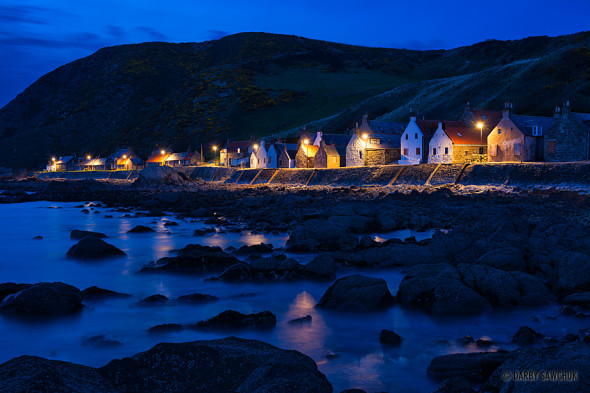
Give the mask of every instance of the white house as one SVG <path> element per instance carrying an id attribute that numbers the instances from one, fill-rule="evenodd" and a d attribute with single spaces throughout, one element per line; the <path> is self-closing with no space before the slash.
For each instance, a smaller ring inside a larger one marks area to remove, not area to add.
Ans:
<path id="1" fill-rule="evenodd" d="M 406 128 L 401 137 L 401 159 L 397 162 L 402 165 L 415 165 L 423 162 L 424 150 L 423 152 L 424 140 L 424 134 L 416 122 L 416 117 L 412 116 L 409 123 Z"/>
<path id="2" fill-rule="evenodd" d="M 453 143 L 451 139 L 447 134 L 443 128 L 443 123 L 439 121 L 438 127 L 430 141 L 429 146 L 428 163 L 452 163 L 453 151 Z"/>

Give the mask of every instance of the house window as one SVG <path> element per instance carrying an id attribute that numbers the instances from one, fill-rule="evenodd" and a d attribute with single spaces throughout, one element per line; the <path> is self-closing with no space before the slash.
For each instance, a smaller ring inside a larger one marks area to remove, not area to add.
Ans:
<path id="1" fill-rule="evenodd" d="M 547 152 L 550 153 L 555 153 L 556 147 L 556 142 L 554 141 L 548 141 Z"/>
<path id="2" fill-rule="evenodd" d="M 363 158 L 362 151 L 359 151 L 359 156 L 361 160 Z"/>
<path id="3" fill-rule="evenodd" d="M 498 135 L 501 135 L 502 134 L 502 130 L 498 128 Z"/>
<path id="4" fill-rule="evenodd" d="M 532 135 L 535 136 L 542 136 L 542 128 L 543 127 L 534 125 L 533 127 L 532 125 Z"/>
<path id="5" fill-rule="evenodd" d="M 415 133 L 415 139 L 418 139 L 418 135 L 419 134 Z"/>
<path id="6" fill-rule="evenodd" d="M 238 146 L 237 150 L 238 155 L 241 151 L 239 147 Z"/>
<path id="7" fill-rule="evenodd" d="M 406 156 L 408 155 L 408 150 L 409 149 L 405 148 L 403 150 L 403 155 Z"/>
<path id="8" fill-rule="evenodd" d="M 337 157 L 333 157 L 333 163 L 337 163 Z"/>
<path id="9" fill-rule="evenodd" d="M 435 155 L 436 155 L 436 148 L 433 148 L 432 150 L 432 154 Z"/>
<path id="10" fill-rule="evenodd" d="M 416 155 L 420 155 L 420 148 L 416 148 Z"/>
<path id="11" fill-rule="evenodd" d="M 448 147 L 445 147 L 445 151 L 444 154 L 447 155 L 448 155 Z"/>
<path id="12" fill-rule="evenodd" d="M 405 137 L 406 140 L 408 140 L 408 134 L 406 134 Z"/>
<path id="13" fill-rule="evenodd" d="M 519 143 L 515 143 L 514 146 L 514 155 L 520 155 L 521 153 L 521 144 Z"/>
<path id="14" fill-rule="evenodd" d="M 482 155 L 484 154 L 484 147 L 479 147 L 479 154 Z"/>
<path id="15" fill-rule="evenodd" d="M 370 143 L 374 145 L 379 145 L 380 143 L 380 139 L 374 138 L 373 138 L 369 140 L 369 144 Z"/>

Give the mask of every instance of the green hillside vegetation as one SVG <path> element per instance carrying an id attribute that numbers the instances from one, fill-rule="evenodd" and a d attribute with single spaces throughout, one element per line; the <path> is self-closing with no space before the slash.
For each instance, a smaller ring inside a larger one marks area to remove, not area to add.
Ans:
<path id="1" fill-rule="evenodd" d="M 571 99 L 574 110 L 590 112 L 590 32 L 556 38 L 536 37 L 515 41 L 490 41 L 451 50 L 421 51 L 361 47 L 266 33 L 242 33 L 203 43 L 148 43 L 104 48 L 92 55 L 65 65 L 43 76 L 0 111 L 0 166 L 33 168 L 42 165 L 50 154 L 106 155 L 119 146 L 131 145 L 145 157 L 156 147 L 168 146 L 176 150 L 199 149 L 202 142 L 206 150 L 213 144 L 221 144 L 228 138 L 237 139 L 289 132 L 295 133 L 305 124 L 331 132 L 346 132 L 367 111 L 371 117 L 405 121 L 410 107 L 427 116 L 448 117 L 458 115 L 467 99 L 475 106 L 499 109 L 507 99 L 513 102 L 518 113 L 547 114 L 564 98 Z"/>

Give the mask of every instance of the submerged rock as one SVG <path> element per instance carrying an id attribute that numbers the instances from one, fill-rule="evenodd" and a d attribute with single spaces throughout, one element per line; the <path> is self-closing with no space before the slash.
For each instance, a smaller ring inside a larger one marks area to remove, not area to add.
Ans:
<path id="1" fill-rule="evenodd" d="M 282 255 L 276 255 L 266 258 L 259 257 L 252 260 L 250 264 L 242 262 L 236 263 L 225 270 L 218 278 L 221 280 L 232 282 L 239 281 L 265 281 L 288 280 L 300 280 L 304 279 L 313 280 L 330 280 L 333 276 L 323 274 L 320 269 L 314 269 L 314 265 L 310 270 L 306 265 L 302 265 L 293 259 Z"/>
<path id="2" fill-rule="evenodd" d="M 512 338 L 512 342 L 516 343 L 523 346 L 530 345 L 534 343 L 543 337 L 543 336 L 532 329 L 526 326 L 521 326 Z"/>
<path id="3" fill-rule="evenodd" d="M 151 228 L 146 226 L 140 225 L 138 225 L 128 231 L 126 232 L 129 233 L 151 233 L 156 231 Z"/>
<path id="4" fill-rule="evenodd" d="M 215 296 L 206 294 L 198 293 L 192 293 L 194 294 L 184 295 L 179 297 L 177 301 L 184 303 L 201 303 L 215 301 L 219 300 L 219 298 Z"/>
<path id="5" fill-rule="evenodd" d="M 301 317 L 293 319 L 288 322 L 291 324 L 307 324 L 312 322 L 312 316 L 310 315 L 306 315 Z"/>
<path id="6" fill-rule="evenodd" d="M 9 295 L 16 293 L 31 286 L 31 284 L 26 284 L 22 283 L 20 284 L 12 283 L 8 282 L 10 283 L 4 283 L 0 284 L 0 303 L 1 303 L 3 299 Z"/>
<path id="7" fill-rule="evenodd" d="M 207 340 L 184 343 L 161 343 L 149 350 L 128 358 L 114 360 L 98 370 L 104 377 L 120 386 L 124 386 L 127 392 L 192 392 L 196 393 L 217 392 L 259 393 L 266 392 L 313 393 L 331 393 L 333 389 L 326 377 L 317 370 L 316 363 L 310 358 L 296 351 L 286 351 L 260 341 L 229 337 L 217 340 Z"/>
<path id="8" fill-rule="evenodd" d="M 274 328 L 276 325 L 276 318 L 274 314 L 269 311 L 264 311 L 259 313 L 247 314 L 243 314 L 239 312 L 231 310 L 227 310 L 216 316 L 210 319 L 198 322 L 194 327 L 198 329 L 220 329 L 224 330 L 229 329 L 265 329 Z"/>
<path id="9" fill-rule="evenodd" d="M 89 260 L 116 257 L 121 257 L 126 256 L 126 253 L 114 246 L 98 238 L 91 236 L 84 238 L 69 249 L 66 255 L 67 257 L 82 260 Z"/>
<path id="10" fill-rule="evenodd" d="M 163 324 L 154 326 L 148 329 L 148 333 L 153 334 L 160 334 L 167 333 L 176 332 L 184 330 L 184 329 L 183 325 L 170 323 L 171 324 Z"/>
<path id="11" fill-rule="evenodd" d="M 234 264 L 240 262 L 237 258 L 225 252 L 219 247 L 202 246 L 197 244 L 191 244 L 181 249 L 176 257 L 168 257 L 162 258 L 155 263 L 155 266 L 147 266 L 141 269 L 142 272 L 146 272 L 162 270 L 174 270 L 194 272 L 202 272 L 219 271 L 225 269 Z"/>
<path id="12" fill-rule="evenodd" d="M 331 285 L 322 297 L 316 307 L 342 311 L 362 311 L 382 309 L 393 304 L 393 297 L 388 289 L 387 284 L 384 279 L 363 276 L 359 275 L 352 275 L 337 280 Z"/>
<path id="13" fill-rule="evenodd" d="M 70 234 L 70 238 L 73 239 L 78 240 L 88 236 L 93 236 L 99 238 L 107 238 L 107 237 L 104 233 L 88 231 L 78 230 L 72 230 Z"/>
<path id="14" fill-rule="evenodd" d="M 147 305 L 161 305 L 165 304 L 170 300 L 165 296 L 160 294 L 156 294 L 150 296 L 143 299 L 139 302 L 137 304 L 142 306 Z"/>
<path id="15" fill-rule="evenodd" d="M 84 299 L 93 300 L 97 300 L 111 298 L 126 298 L 132 295 L 117 292 L 97 287 L 98 286 L 92 286 L 85 289 L 80 293 Z"/>
<path id="16" fill-rule="evenodd" d="M 402 339 L 398 334 L 391 330 L 385 329 L 383 329 L 380 334 L 380 343 L 387 346 L 393 346 L 393 347 L 401 345 Z"/>
<path id="17" fill-rule="evenodd" d="M 70 285 L 58 282 L 52 283 L 38 283 L 24 289 L 5 298 L 0 305 L 0 312 L 5 313 L 12 313 L 24 315 L 41 316 L 53 316 L 67 314 L 79 311 L 82 307 L 82 299 L 81 292 L 76 288 Z"/>

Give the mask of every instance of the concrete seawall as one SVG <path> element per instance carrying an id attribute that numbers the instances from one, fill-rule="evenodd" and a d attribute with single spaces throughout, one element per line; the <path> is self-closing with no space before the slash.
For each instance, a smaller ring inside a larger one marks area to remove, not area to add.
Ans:
<path id="1" fill-rule="evenodd" d="M 416 186 L 453 184 L 472 185 L 502 185 L 523 186 L 534 185 L 555 187 L 562 186 L 574 186 L 585 187 L 590 186 L 590 162 L 576 162 L 572 163 L 544 163 L 454 164 L 449 165 L 427 164 L 415 166 L 400 166 L 396 165 L 386 166 L 321 169 L 242 169 L 218 167 L 193 167 L 175 168 L 193 179 L 200 178 L 206 181 L 243 185 L 264 185 L 268 184 L 304 186 L 369 186 L 412 185 Z M 86 171 L 82 172 L 46 172 L 38 174 L 39 179 L 57 179 L 61 178 L 70 180 L 89 179 L 124 179 L 133 180 L 137 178 L 139 171 Z"/>

